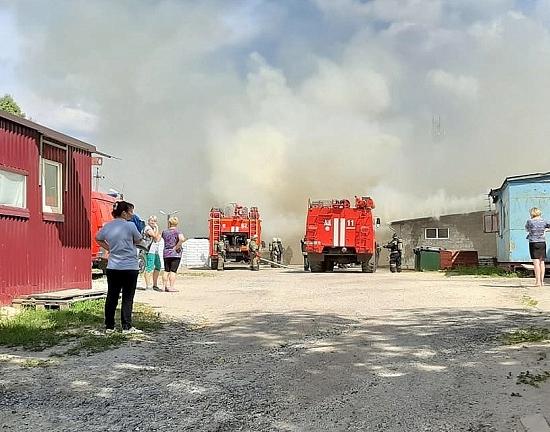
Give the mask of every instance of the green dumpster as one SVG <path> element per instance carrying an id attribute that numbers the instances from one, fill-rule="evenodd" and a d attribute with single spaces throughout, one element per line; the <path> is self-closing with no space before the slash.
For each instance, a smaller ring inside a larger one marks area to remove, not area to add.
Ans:
<path id="1" fill-rule="evenodd" d="M 440 268 L 440 249 L 431 247 L 422 247 L 414 249 L 415 257 L 415 271 L 438 271 Z"/>

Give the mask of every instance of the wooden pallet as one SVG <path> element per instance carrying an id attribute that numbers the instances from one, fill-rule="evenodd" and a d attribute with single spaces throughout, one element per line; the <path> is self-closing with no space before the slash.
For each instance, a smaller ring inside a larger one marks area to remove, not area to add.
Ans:
<path id="1" fill-rule="evenodd" d="M 37 294 L 16 298 L 12 301 L 12 306 L 19 308 L 45 309 L 52 310 L 64 310 L 69 308 L 73 304 L 80 301 L 102 299 L 106 297 L 106 291 L 101 291 L 95 290 L 88 292 L 68 293 L 64 294 L 62 292 Z"/>

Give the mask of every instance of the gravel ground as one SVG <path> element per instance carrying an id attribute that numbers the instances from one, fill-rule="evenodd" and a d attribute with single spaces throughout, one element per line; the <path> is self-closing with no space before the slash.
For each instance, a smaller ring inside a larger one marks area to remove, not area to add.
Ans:
<path id="1" fill-rule="evenodd" d="M 266 268 L 259 272 L 236 269 L 223 272 L 188 271 L 178 277 L 178 293 L 138 292 L 137 301 L 148 302 L 173 320 L 162 332 L 132 341 L 117 349 L 89 356 L 61 358 L 58 364 L 43 368 L 26 368 L 19 365 L 20 358 L 42 357 L 46 354 L 2 349 L 0 384 L 0 430 L 33 431 L 292 431 L 520 431 L 519 417 L 539 413 L 550 417 L 550 381 L 537 388 L 515 382 L 520 371 L 550 372 L 550 344 L 525 344 L 512 347 L 502 345 L 498 338 L 506 331 L 531 325 L 549 327 L 550 287 L 537 290 L 529 279 L 449 277 L 436 273 L 391 273 L 381 270 L 375 274 L 362 274 L 351 269 L 330 274 L 315 274 Z M 527 297 L 538 301 L 536 308 L 526 308 Z"/>

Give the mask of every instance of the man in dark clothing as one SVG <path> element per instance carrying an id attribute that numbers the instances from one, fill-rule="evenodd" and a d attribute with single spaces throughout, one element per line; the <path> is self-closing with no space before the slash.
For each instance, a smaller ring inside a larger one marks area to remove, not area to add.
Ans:
<path id="1" fill-rule="evenodd" d="M 398 237 L 397 233 L 394 233 L 391 240 L 383 247 L 390 250 L 390 257 L 389 255 L 390 263 L 390 270 L 392 273 L 398 271 L 396 272 L 401 272 L 401 266 L 402 256 L 403 244 L 402 240 Z"/>

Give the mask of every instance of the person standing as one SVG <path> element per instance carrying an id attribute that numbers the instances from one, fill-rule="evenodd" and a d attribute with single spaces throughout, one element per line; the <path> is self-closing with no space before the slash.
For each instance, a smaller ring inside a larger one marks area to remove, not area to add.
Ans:
<path id="1" fill-rule="evenodd" d="M 535 286 L 540 287 L 544 285 L 546 251 L 545 230 L 550 227 L 550 224 L 543 219 L 541 210 L 536 207 L 530 208 L 530 214 L 531 218 L 526 221 L 525 228 L 528 232 L 527 239 L 529 242 L 529 246 L 530 256 L 533 262 L 535 275 Z"/>
<path id="2" fill-rule="evenodd" d="M 390 253 L 389 255 L 390 269 L 392 273 L 402 271 L 402 258 L 403 244 L 402 239 L 400 239 L 397 233 L 393 233 L 392 238 L 387 244 L 382 247 L 389 249 Z M 377 259 L 375 257 L 371 259 Z"/>
<path id="3" fill-rule="evenodd" d="M 146 285 L 146 289 L 152 289 L 156 291 L 163 291 L 158 285 L 158 280 L 161 269 L 162 239 L 158 224 L 158 220 L 156 216 L 153 215 L 148 218 L 148 222 L 144 229 L 144 235 L 150 242 L 146 257 L 146 266 L 144 276 Z"/>
<path id="4" fill-rule="evenodd" d="M 181 261 L 182 245 L 186 240 L 184 236 L 177 227 L 179 223 L 179 219 L 175 216 L 171 216 L 168 221 L 168 228 L 162 232 L 162 238 L 164 241 L 164 248 L 163 252 L 164 262 L 164 270 L 163 279 L 164 287 L 166 292 L 178 292 L 174 287 L 178 268 Z"/>
<path id="5" fill-rule="evenodd" d="M 136 334 L 143 332 L 132 326 L 132 318 L 133 302 L 136 289 L 139 268 L 136 250 L 136 245 L 141 242 L 142 236 L 133 223 L 128 223 L 133 217 L 134 204 L 124 201 L 118 201 L 113 204 L 112 215 L 114 219 L 103 226 L 96 236 L 96 240 L 100 246 L 109 251 L 109 255 L 106 273 L 107 277 L 108 290 L 105 305 L 105 325 L 107 334 L 113 333 L 115 329 L 115 314 L 120 294 L 122 291 L 121 321 L 122 333 Z"/>
<path id="6" fill-rule="evenodd" d="M 304 271 L 308 271 L 309 269 L 309 265 L 307 248 L 306 243 L 306 237 L 304 237 L 300 240 L 301 246 L 301 251 L 303 256 L 304 270 Z"/>
<path id="7" fill-rule="evenodd" d="M 258 271 L 259 269 L 259 252 L 258 235 L 254 234 L 251 239 L 248 245 L 250 262 L 250 269 L 254 271 Z"/>
<path id="8" fill-rule="evenodd" d="M 221 236 L 217 243 L 218 260 L 217 269 L 218 270 L 224 270 L 224 265 L 226 257 L 226 241 L 225 236 Z"/>

